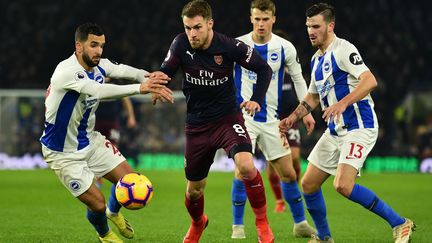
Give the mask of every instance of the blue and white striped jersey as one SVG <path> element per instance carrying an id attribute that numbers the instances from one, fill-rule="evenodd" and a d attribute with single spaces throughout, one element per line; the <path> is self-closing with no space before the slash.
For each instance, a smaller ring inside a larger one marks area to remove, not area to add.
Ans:
<path id="1" fill-rule="evenodd" d="M 237 38 L 257 50 L 260 55 L 269 65 L 273 72 L 270 84 L 264 99 L 260 104 L 262 110 L 255 114 L 253 118 L 248 115 L 244 115 L 245 119 L 252 119 L 257 122 L 273 122 L 279 120 L 282 97 L 282 87 L 286 68 L 291 77 L 299 77 L 297 78 L 292 78 L 298 99 L 302 100 L 305 96 L 307 92 L 307 86 L 302 74 L 301 66 L 298 59 L 297 52 L 292 43 L 272 33 L 271 40 L 265 44 L 255 44 L 252 38 L 252 32 Z M 256 74 L 236 64 L 234 68 L 234 75 L 237 91 L 237 100 L 239 104 L 245 100 L 250 100 L 256 85 Z"/>
<path id="2" fill-rule="evenodd" d="M 115 98 L 139 93 L 139 84 L 117 86 L 109 84 L 104 84 L 105 77 L 122 78 L 134 80 L 140 82 L 144 81 L 145 71 L 121 64 L 116 64 L 106 59 L 101 59 L 99 65 L 93 68 L 93 72 L 87 72 L 79 63 L 74 53 L 71 57 L 59 63 L 54 72 L 51 78 L 49 87 L 47 90 L 45 102 L 46 109 L 45 114 L 45 128 L 40 140 L 43 145 L 52 150 L 62 152 L 74 152 L 82 149 L 88 146 L 90 139 L 94 133 L 95 113 L 101 98 Z M 103 85 L 105 92 L 100 91 Z"/>
<path id="3" fill-rule="evenodd" d="M 356 47 L 348 41 L 335 36 L 334 40 L 322 55 L 319 50 L 313 56 L 311 62 L 311 82 L 309 88 L 309 92 L 315 94 L 319 94 L 321 106 L 324 109 L 336 103 L 342 99 L 355 89 L 359 83 L 359 76 L 364 72 L 369 70 L 363 61 Z M 342 115 L 342 119 L 336 123 L 330 118 L 328 122 L 328 127 L 332 135 L 344 135 L 348 131 L 360 128 L 378 128 L 378 124 L 376 115 L 374 111 L 374 102 L 369 94 L 361 100 L 347 107 L 345 111 Z"/>

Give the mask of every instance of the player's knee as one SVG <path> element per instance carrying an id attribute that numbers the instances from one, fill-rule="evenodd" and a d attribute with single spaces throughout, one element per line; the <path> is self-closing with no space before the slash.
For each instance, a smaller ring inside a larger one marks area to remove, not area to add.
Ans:
<path id="1" fill-rule="evenodd" d="M 286 182 L 292 182 L 297 180 L 297 176 L 295 170 L 291 169 L 293 170 L 291 170 L 287 172 L 286 172 L 280 176 L 281 181 Z"/>
<path id="2" fill-rule="evenodd" d="M 196 200 L 200 198 L 204 193 L 204 188 L 189 188 L 187 191 L 187 195 L 189 199 L 194 200 Z"/>
<path id="3" fill-rule="evenodd" d="M 102 201 L 101 199 L 94 200 L 90 205 L 87 205 L 92 212 L 96 212 L 101 213 L 105 212 L 106 208 L 105 202 L 102 197 Z"/>
<path id="4" fill-rule="evenodd" d="M 336 191 L 345 197 L 349 197 L 350 193 L 351 195 L 352 188 L 346 183 L 335 181 L 334 181 L 333 185 Z"/>
<path id="5" fill-rule="evenodd" d="M 319 190 L 320 186 L 319 184 L 314 183 L 311 181 L 310 181 L 304 177 L 303 178 L 301 181 L 301 184 L 303 192 L 306 194 L 310 194 L 315 192 Z"/>

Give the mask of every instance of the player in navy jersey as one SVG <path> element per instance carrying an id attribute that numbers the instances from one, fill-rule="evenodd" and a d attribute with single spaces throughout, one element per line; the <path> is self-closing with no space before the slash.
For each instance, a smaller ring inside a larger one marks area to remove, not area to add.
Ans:
<path id="1" fill-rule="evenodd" d="M 235 87 L 232 74 L 235 62 L 257 73 L 256 89 L 250 100 L 245 101 L 239 106 L 245 109 L 251 116 L 260 111 L 259 104 L 265 95 L 272 74 L 270 68 L 257 52 L 240 41 L 228 37 L 212 30 L 214 22 L 210 5 L 205 0 L 195 0 L 186 4 L 183 9 L 181 15 L 185 31 L 175 37 L 160 70 L 172 77 L 180 67 L 183 72 L 183 92 L 186 96 L 187 108 L 186 126 L 185 171 L 187 182 L 187 188 L 185 198 L 185 205 L 192 219 L 192 222 L 183 242 L 198 242 L 208 223 L 208 219 L 204 212 L 204 190 L 208 173 L 217 149 L 223 148 L 239 169 L 243 180 L 245 184 L 248 197 L 256 217 L 256 225 L 259 242 L 274 242 L 274 237 L 268 223 L 266 212 L 266 199 L 262 179 L 252 160 L 252 148 L 249 136 L 244 125 L 244 120 L 236 100 Z"/>
<path id="2" fill-rule="evenodd" d="M 364 63 L 356 47 L 349 42 L 336 36 L 334 32 L 335 22 L 335 11 L 331 5 L 324 3 L 318 3 L 306 10 L 306 24 L 308 33 L 312 46 L 319 48 L 312 58 L 311 69 L 311 81 L 308 94 L 296 109 L 296 110 L 280 123 L 280 129 L 283 135 L 292 124 L 310 112 L 320 104 L 324 112 L 322 116 L 329 126 L 313 149 L 308 158 L 309 164 L 301 182 L 307 207 L 312 217 L 318 232 L 318 236 L 313 236 L 310 242 L 333 242 L 327 220 L 326 208 L 321 186 L 331 174 L 335 176 L 333 183 L 335 190 L 353 202 L 357 203 L 386 220 L 393 229 L 393 238 L 396 243 L 405 243 L 409 241 L 415 226 L 413 221 L 400 216 L 371 190 L 356 183 L 356 177 L 360 175 L 360 171 L 367 156 L 375 144 L 378 134 L 378 124 L 376 115 L 373 108 L 374 104 L 370 93 L 377 85 L 375 77 Z"/>
<path id="3" fill-rule="evenodd" d="M 270 175 L 272 187 L 283 203 L 281 190 L 285 200 L 289 204 L 292 217 L 294 221 L 293 230 L 293 235 L 297 237 L 309 237 L 316 232 L 307 222 L 302 198 L 292 160 L 290 147 L 285 147 L 278 130 L 280 111 L 282 104 L 282 90 L 285 73 L 290 76 L 294 83 L 296 94 L 299 100 L 303 99 L 307 92 L 307 86 L 303 76 L 296 49 L 291 42 L 273 33 L 272 29 L 276 19 L 276 6 L 271 0 L 253 0 L 250 6 L 250 20 L 253 27 L 252 31 L 237 38 L 257 50 L 260 55 L 269 65 L 272 69 L 273 74 L 269 87 L 263 100 L 260 104 L 262 110 L 252 117 L 244 112 L 245 125 L 251 138 L 253 149 L 258 145 L 268 163 L 269 170 L 274 172 Z M 236 169 L 232 187 L 233 221 L 231 238 L 245 238 L 243 217 L 246 198 L 244 186 Z M 256 85 L 256 74 L 251 70 L 235 65 L 234 74 L 237 90 L 237 101 L 249 100 Z M 315 122 L 312 116 L 308 114 L 303 120 L 309 133 L 313 130 Z M 281 179 L 281 183 L 277 183 L 278 175 Z"/>
<path id="4" fill-rule="evenodd" d="M 122 235 L 127 238 L 133 238 L 134 232 L 131 226 L 119 211 L 121 207 L 115 196 L 115 185 L 119 179 L 128 173 L 133 172 L 125 158 L 113 144 L 98 132 L 94 130 L 95 118 L 95 112 L 101 99 L 113 99 L 141 93 L 147 93 L 158 94 L 163 101 L 173 102 L 172 91 L 165 86 L 169 79 L 166 75 L 156 74 L 150 74 L 144 70 L 113 62 L 101 57 L 105 43 L 105 36 L 102 29 L 98 25 L 91 23 L 86 23 L 78 27 L 75 33 L 75 53 L 65 60 L 59 63 L 51 78 L 45 101 L 45 127 L 42 137 L 40 138 L 44 159 L 70 193 L 87 206 L 87 218 L 98 233 L 100 242 L 118 243 L 123 242 L 108 226 L 107 217 L 114 223 Z M 113 183 L 107 207 L 104 196 L 94 183 L 95 178 L 103 177 Z M 108 84 L 104 83 L 106 77 L 119 78 L 132 80 L 140 84 L 120 85 Z"/>

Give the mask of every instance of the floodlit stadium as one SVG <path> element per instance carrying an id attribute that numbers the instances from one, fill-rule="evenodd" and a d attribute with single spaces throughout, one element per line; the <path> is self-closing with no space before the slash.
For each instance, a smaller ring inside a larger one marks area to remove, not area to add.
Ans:
<path id="1" fill-rule="evenodd" d="M 86 217 L 86 206 L 69 193 L 84 183 L 72 185 L 66 190 L 54 171 L 50 169 L 42 152 L 42 143 L 50 139 L 49 124 L 46 119 L 46 98 L 50 93 L 50 80 L 57 65 L 76 51 L 74 36 L 76 27 L 87 22 L 94 22 L 102 27 L 106 39 L 101 56 L 110 60 L 109 69 L 121 63 L 151 72 L 159 70 L 162 63 L 170 58 L 169 48 L 173 39 L 185 30 L 180 14 L 187 1 L 114 1 L 108 2 L 79 0 L 75 1 L 47 1 L 36 3 L 21 1 L 1 3 L 3 21 L 0 48 L 0 210 L 0 242 L 98 242 L 98 236 Z M 367 157 L 356 182 L 371 189 L 400 215 L 413 220 L 417 226 L 410 242 L 431 242 L 432 206 L 432 83 L 427 67 L 432 45 L 426 33 L 432 18 L 427 12 L 426 4 L 397 0 L 390 3 L 383 1 L 354 2 L 330 1 L 336 10 L 335 32 L 337 37 L 350 41 L 359 51 L 364 62 L 374 75 L 378 85 L 371 93 L 379 126 L 377 142 Z M 186 118 L 189 101 L 182 89 L 183 70 L 178 70 L 167 87 L 173 90 L 174 103 L 153 103 L 151 95 L 136 94 L 129 96 L 129 101 L 102 101 L 96 114 L 96 122 L 111 116 L 116 129 L 109 131 L 111 144 L 105 146 L 124 157 L 133 170 L 146 176 L 152 186 L 151 202 L 141 210 L 120 210 L 133 227 L 135 236 L 131 239 L 123 238 L 112 221 L 108 220 L 108 227 L 125 242 L 182 242 L 192 220 L 185 207 L 186 180 L 185 175 Z M 232 239 L 232 190 L 235 165 L 222 148 L 216 152 L 207 180 L 204 211 L 210 221 L 198 242 L 257 242 L 254 213 L 250 204 L 246 203 L 244 222 L 246 239 Z M 322 185 L 331 235 L 335 242 L 393 242 L 392 229 L 386 221 L 357 204 L 347 200 L 335 190 L 332 176 Z M 304 78 L 308 87 L 316 75 L 311 75 L 311 58 L 317 50 L 312 45 L 307 33 L 305 10 L 317 1 L 275 1 L 277 19 L 272 29 L 287 32 L 287 38 L 295 47 Z M 213 10 L 214 31 L 234 38 L 252 32 L 250 1 L 208 1 Z M 284 213 L 274 213 L 276 202 L 267 176 L 266 160 L 262 152 L 258 151 L 253 157 L 253 163 L 262 175 L 267 201 L 267 216 L 276 242 L 308 242 L 306 238 L 293 237 L 293 219 L 287 203 Z M 301 174 L 305 174 L 309 155 L 327 127 L 320 104 L 312 113 L 316 122 L 314 131 L 308 136 L 304 125 L 300 124 L 301 146 Z M 78 150 L 86 146 L 81 143 L 90 119 L 82 114 L 76 136 Z M 94 183 L 102 192 L 106 202 L 110 200 L 111 182 L 94 178 Z M 123 78 L 113 78 L 108 82 L 124 86 L 133 83 Z M 303 204 L 307 221 L 313 226 L 315 222 Z M 221 55 L 214 55 L 214 62 L 219 65 L 225 61 Z M 94 99 L 82 101 L 83 106 L 92 108 Z M 92 80 L 99 81 L 91 72 L 81 72 Z M 192 60 L 200 56 L 190 52 L 184 56 Z M 110 123 L 95 126 L 100 133 Z M 76 81 L 82 80 L 81 73 L 73 73 Z M 257 75 L 249 70 L 249 76 Z M 99 69 L 101 75 L 107 71 Z M 210 71 L 205 78 L 212 77 Z"/>

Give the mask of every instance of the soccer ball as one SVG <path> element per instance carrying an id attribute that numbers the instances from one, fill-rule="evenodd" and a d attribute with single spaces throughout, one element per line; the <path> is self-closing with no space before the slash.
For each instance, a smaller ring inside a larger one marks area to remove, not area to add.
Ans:
<path id="1" fill-rule="evenodd" d="M 145 176 L 139 173 L 134 172 L 125 175 L 117 182 L 115 192 L 116 197 L 119 203 L 124 207 L 128 209 L 135 210 L 140 209 L 146 206 L 150 201 L 153 195 L 153 187 L 151 181 Z"/>

